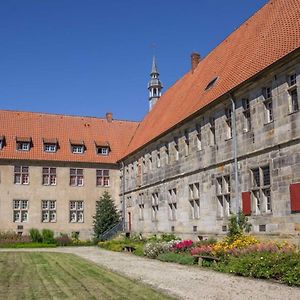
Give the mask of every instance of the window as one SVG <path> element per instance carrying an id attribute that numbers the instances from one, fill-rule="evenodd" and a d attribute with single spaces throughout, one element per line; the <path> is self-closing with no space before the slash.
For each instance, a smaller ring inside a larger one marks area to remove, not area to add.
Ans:
<path id="1" fill-rule="evenodd" d="M 202 143 L 201 130 L 201 126 L 197 124 L 196 127 L 196 144 L 197 150 L 201 150 L 202 148 Z"/>
<path id="2" fill-rule="evenodd" d="M 84 221 L 84 210 L 83 201 L 70 201 L 70 222 L 73 223 L 83 223 Z"/>
<path id="3" fill-rule="evenodd" d="M 168 191 L 168 197 L 169 215 L 169 220 L 173 220 L 172 221 L 176 220 L 177 208 L 177 193 L 176 188 L 174 188 L 169 190 Z"/>
<path id="4" fill-rule="evenodd" d="M 179 150 L 178 139 L 176 136 L 174 139 L 174 158 L 176 161 L 179 160 Z"/>
<path id="5" fill-rule="evenodd" d="M 165 144 L 165 163 L 166 165 L 169 164 L 169 144 Z"/>
<path id="6" fill-rule="evenodd" d="M 56 185 L 56 168 L 47 167 L 43 167 L 42 170 L 42 184 L 45 185 Z"/>
<path id="7" fill-rule="evenodd" d="M 109 186 L 109 170 L 105 170 L 99 169 L 97 170 L 96 171 L 96 185 L 99 186 L 105 186 L 105 187 Z"/>
<path id="8" fill-rule="evenodd" d="M 264 100 L 265 111 L 265 115 L 266 123 L 269 123 L 273 121 L 273 108 L 272 95 L 272 91 L 271 87 L 266 87 L 264 88 L 263 88 L 262 92 Z"/>
<path id="9" fill-rule="evenodd" d="M 28 220 L 28 200 L 13 200 L 13 222 L 27 222 Z"/>
<path id="10" fill-rule="evenodd" d="M 210 128 L 211 136 L 211 146 L 216 145 L 216 140 L 215 125 L 215 119 L 212 115 L 209 119 Z"/>
<path id="11" fill-rule="evenodd" d="M 147 169 L 146 171 L 146 162 L 145 157 L 142 157 L 142 169 L 143 173 L 146 173 Z"/>
<path id="12" fill-rule="evenodd" d="M 0 136 L 0 150 L 2 150 L 4 146 L 4 136 Z"/>
<path id="13" fill-rule="evenodd" d="M 47 143 L 45 144 L 44 145 L 44 151 L 47 152 L 56 152 L 57 148 L 57 145 L 55 144 L 51 144 Z"/>
<path id="14" fill-rule="evenodd" d="M 217 77 L 214 77 L 207 85 L 205 89 L 205 91 L 209 90 L 210 89 L 214 86 L 218 79 L 218 75 Z"/>
<path id="15" fill-rule="evenodd" d="M 71 168 L 70 171 L 70 185 L 73 186 L 83 186 L 83 169 L 79 169 Z"/>
<path id="16" fill-rule="evenodd" d="M 184 148 L 185 152 L 185 156 L 188 156 L 189 154 L 189 132 L 186 130 L 185 129 L 184 136 L 184 142 L 185 150 Z"/>
<path id="17" fill-rule="evenodd" d="M 148 169 L 151 170 L 152 170 L 152 156 L 153 155 L 149 154 L 148 161 Z"/>
<path id="18" fill-rule="evenodd" d="M 56 222 L 56 201 L 54 200 L 42 200 L 42 204 L 41 202 L 42 207 L 41 210 L 42 210 L 41 219 L 43 223 L 51 223 Z"/>
<path id="19" fill-rule="evenodd" d="M 216 178 L 216 189 L 218 208 L 218 217 L 227 217 L 232 214 L 231 199 L 230 193 L 231 191 L 231 186 L 230 177 L 229 175 L 225 175 Z"/>
<path id="20" fill-rule="evenodd" d="M 226 139 L 231 139 L 232 137 L 232 109 L 230 108 L 226 108 L 225 111 L 226 120 L 227 130 L 227 134 Z"/>
<path id="21" fill-rule="evenodd" d="M 191 213 L 190 215 L 192 219 L 199 219 L 200 217 L 200 206 L 199 187 L 199 183 L 194 183 L 196 184 L 190 184 L 189 187 L 189 199 L 191 211 Z"/>
<path id="22" fill-rule="evenodd" d="M 251 131 L 251 118 L 250 107 L 250 103 L 249 99 L 244 99 L 246 98 L 242 99 L 243 110 L 244 120 L 244 132 L 247 132 Z"/>
<path id="23" fill-rule="evenodd" d="M 294 74 L 289 75 L 288 80 L 289 90 L 288 88 L 289 93 L 290 111 L 291 113 L 295 112 L 299 110 L 299 106 L 297 88 L 297 78 L 296 73 L 292 73 Z"/>
<path id="24" fill-rule="evenodd" d="M 139 220 L 144 220 L 144 207 L 145 209 L 144 200 L 144 195 L 145 194 L 141 193 L 138 195 L 138 199 L 139 215 Z"/>
<path id="25" fill-rule="evenodd" d="M 106 156 L 107 155 L 109 154 L 109 147 L 97 147 L 97 154 Z"/>
<path id="26" fill-rule="evenodd" d="M 252 176 L 252 186 L 251 191 L 254 210 L 254 213 L 257 214 L 268 213 L 272 211 L 271 192 L 271 186 L 270 167 L 268 166 L 264 166 L 262 167 L 254 168 L 251 170 Z"/>
<path id="27" fill-rule="evenodd" d="M 14 169 L 14 183 L 17 184 L 29 184 L 29 167 L 25 166 L 15 166 Z"/>
<path id="28" fill-rule="evenodd" d="M 76 154 L 80 154 L 84 153 L 84 146 L 82 145 L 73 145 L 71 146 L 72 152 L 72 153 Z"/>
<path id="29" fill-rule="evenodd" d="M 160 151 L 158 148 L 156 157 L 157 161 L 157 168 L 160 168 L 161 164 L 161 158 Z"/>
<path id="30" fill-rule="evenodd" d="M 156 192 L 157 193 L 152 193 L 151 203 L 152 211 L 152 221 L 156 221 L 157 220 L 157 216 L 159 208 L 159 204 L 158 193 Z"/>
<path id="31" fill-rule="evenodd" d="M 17 150 L 20 151 L 29 151 L 30 149 L 30 142 L 17 142 Z"/>

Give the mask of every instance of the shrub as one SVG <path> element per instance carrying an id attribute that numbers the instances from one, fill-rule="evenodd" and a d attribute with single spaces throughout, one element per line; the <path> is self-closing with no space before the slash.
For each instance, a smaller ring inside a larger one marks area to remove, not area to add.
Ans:
<path id="1" fill-rule="evenodd" d="M 43 238 L 39 230 L 35 228 L 31 228 L 29 231 L 30 237 L 32 242 L 34 242 L 41 243 L 43 240 Z"/>
<path id="2" fill-rule="evenodd" d="M 144 247 L 144 255 L 150 258 L 156 258 L 159 254 L 168 252 L 172 250 L 173 250 L 175 244 L 176 245 L 179 241 L 177 240 L 173 240 L 175 241 L 163 242 L 151 242 L 147 243 Z"/>
<path id="3" fill-rule="evenodd" d="M 180 252 L 184 252 L 191 248 L 193 245 L 194 244 L 192 240 L 182 240 L 184 241 L 180 241 L 174 244 L 172 248 L 175 251 Z"/>
<path id="4" fill-rule="evenodd" d="M 174 234 L 164 233 L 162 235 L 161 233 L 160 239 L 161 241 L 168 242 L 176 240 L 180 240 L 180 238 L 176 237 Z"/>
<path id="5" fill-rule="evenodd" d="M 263 252 L 259 253 L 251 253 L 238 256 L 240 257 L 229 256 L 224 260 L 213 267 L 217 270 L 220 271 L 233 273 L 244 276 L 248 276 L 256 278 L 273 279 L 279 280 L 290 285 L 300 285 L 300 253 L 293 252 L 285 253 L 284 252 L 278 253 Z"/>
<path id="6" fill-rule="evenodd" d="M 62 234 L 61 232 L 60 236 L 55 238 L 55 241 L 58 246 L 67 246 L 72 245 L 72 241 L 68 235 L 66 234 Z"/>
<path id="7" fill-rule="evenodd" d="M 157 256 L 157 260 L 158 259 L 165 262 L 172 262 L 187 265 L 193 265 L 194 263 L 194 259 L 191 255 L 184 253 L 168 252 L 166 253 L 162 253 Z"/>
<path id="8" fill-rule="evenodd" d="M 55 243 L 54 236 L 54 232 L 52 230 L 48 229 L 43 229 L 42 232 L 42 237 L 43 243 L 49 244 L 53 244 Z"/>
<path id="9" fill-rule="evenodd" d="M 243 235 L 244 232 L 249 232 L 251 228 L 252 225 L 248 222 L 248 218 L 241 212 L 239 212 L 238 215 L 234 215 L 230 217 L 229 222 L 228 231 L 228 235 L 229 239 L 234 240 L 235 240 L 237 236 Z"/>

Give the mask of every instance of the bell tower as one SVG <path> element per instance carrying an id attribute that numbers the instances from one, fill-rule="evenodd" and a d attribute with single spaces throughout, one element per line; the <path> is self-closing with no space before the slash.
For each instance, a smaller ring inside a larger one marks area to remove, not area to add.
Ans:
<path id="1" fill-rule="evenodd" d="M 151 78 L 148 84 L 149 96 L 149 111 L 151 111 L 153 107 L 161 95 L 161 91 L 163 87 L 163 86 L 159 79 L 159 73 L 156 64 L 156 60 L 154 55 L 153 57 L 151 73 L 150 74 Z"/>

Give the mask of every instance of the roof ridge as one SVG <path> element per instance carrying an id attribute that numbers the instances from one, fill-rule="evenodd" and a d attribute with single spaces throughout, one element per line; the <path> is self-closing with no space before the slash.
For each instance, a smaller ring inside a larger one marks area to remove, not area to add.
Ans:
<path id="1" fill-rule="evenodd" d="M 36 112 L 20 110 L 1 109 L 0 110 L 0 111 L 7 112 L 22 113 L 26 113 L 36 115 L 40 115 L 57 116 L 61 116 L 75 118 L 89 118 L 101 120 L 106 120 L 106 117 L 89 116 L 79 115 L 66 114 L 62 113 L 62 114 L 57 113 L 41 112 Z M 122 122 L 126 122 L 139 123 L 140 121 L 133 120 L 117 119 L 113 119 L 113 121 Z"/>

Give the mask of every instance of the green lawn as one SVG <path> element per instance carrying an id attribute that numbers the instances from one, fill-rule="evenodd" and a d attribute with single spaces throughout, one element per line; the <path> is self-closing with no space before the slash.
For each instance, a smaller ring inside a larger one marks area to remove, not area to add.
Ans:
<path id="1" fill-rule="evenodd" d="M 0 299 L 87 299 L 172 299 L 142 284 L 126 278 L 95 265 L 72 254 L 52 253 L 43 253 L 33 252 L 29 253 L 21 252 L 4 252 L 0 254 Z"/>

